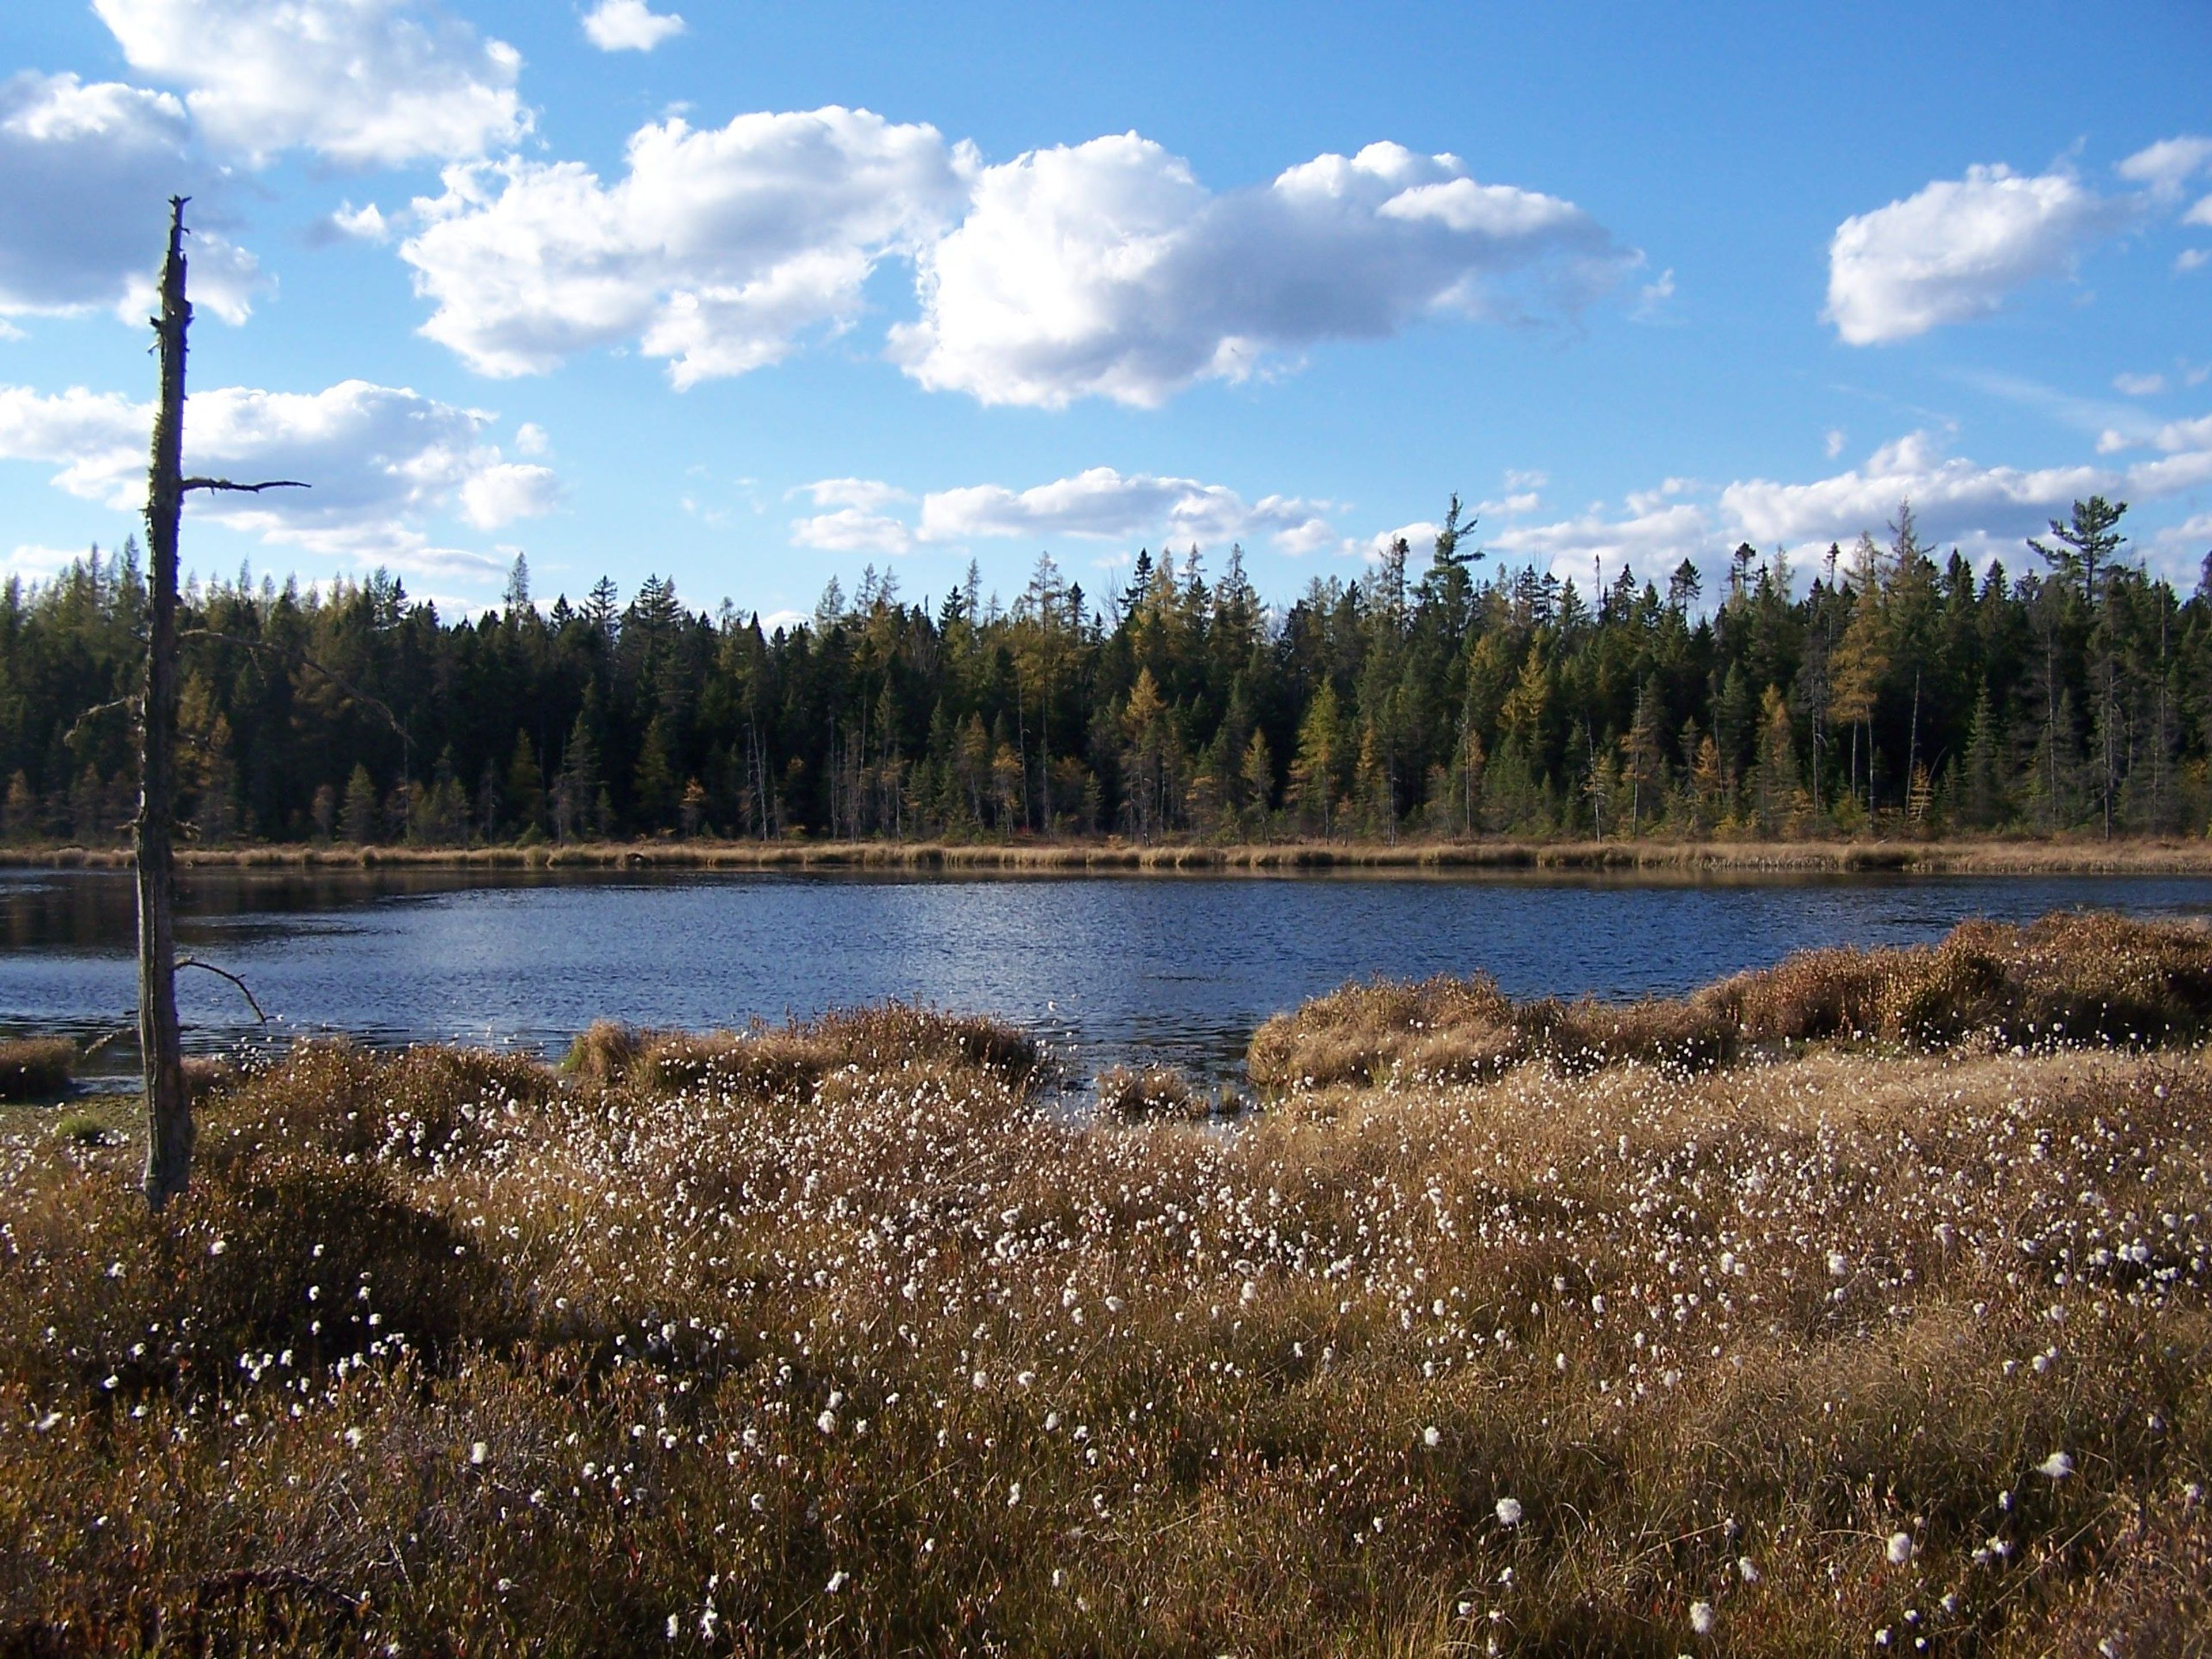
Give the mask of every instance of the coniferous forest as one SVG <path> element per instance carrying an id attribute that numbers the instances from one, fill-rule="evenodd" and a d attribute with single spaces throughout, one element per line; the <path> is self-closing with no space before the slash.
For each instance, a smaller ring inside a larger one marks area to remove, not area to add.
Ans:
<path id="1" fill-rule="evenodd" d="M 1355 582 L 1317 578 L 1287 606 L 1264 602 L 1233 549 L 1212 574 L 1199 554 L 1137 556 L 1125 591 L 1094 599 L 1046 556 L 1010 601 L 968 583 L 936 603 L 907 603 L 894 574 L 866 571 L 849 597 L 833 581 L 810 620 L 769 632 L 736 605 L 693 611 L 665 580 L 538 603 L 519 559 L 502 608 L 449 623 L 386 574 L 313 590 L 264 579 L 193 585 L 185 598 L 183 715 L 188 835 L 204 845 L 309 841 L 437 846 L 636 837 L 1326 839 L 2202 834 L 2212 812 L 2212 591 L 2182 596 L 2131 557 L 2121 505 L 2094 499 L 1986 571 L 1923 542 L 1906 504 L 1886 532 L 1806 559 L 1738 546 L 1715 593 L 1693 568 L 1604 574 L 1592 589 L 1486 558 L 1454 506 L 1425 562 L 1401 541 Z M 0 759 L 6 838 L 15 843 L 119 842 L 136 805 L 134 726 L 145 593 L 134 546 L 0 594 Z"/>

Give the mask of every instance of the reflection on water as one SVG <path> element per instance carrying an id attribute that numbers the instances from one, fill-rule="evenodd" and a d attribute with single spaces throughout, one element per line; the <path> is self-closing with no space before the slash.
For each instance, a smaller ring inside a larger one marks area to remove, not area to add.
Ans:
<path id="1" fill-rule="evenodd" d="M 407 871 L 186 872 L 181 886 L 180 946 L 248 977 L 280 1037 L 340 1030 L 380 1043 L 441 1038 L 555 1050 L 595 1018 L 701 1029 L 906 996 L 1023 1022 L 1080 1072 L 1127 1058 L 1169 1061 L 1217 1079 L 1231 1073 L 1253 1028 L 1267 1016 L 1355 977 L 1489 971 L 1513 996 L 1672 994 L 1812 945 L 1922 942 L 1972 915 L 2020 920 L 2084 904 L 2166 915 L 2212 910 L 2212 878 L 2178 877 L 1743 878 L 1657 884 L 1606 878 L 1465 876 L 896 878 L 744 873 Z M 127 1023 L 133 1001 L 134 889 L 128 871 L 0 872 L 0 1030 L 58 1030 L 86 1038 Z M 179 987 L 189 1048 L 206 1051 L 259 1035 L 238 993 L 209 975 L 186 975 Z M 120 1042 L 104 1051 L 118 1071 L 137 1063 Z"/>

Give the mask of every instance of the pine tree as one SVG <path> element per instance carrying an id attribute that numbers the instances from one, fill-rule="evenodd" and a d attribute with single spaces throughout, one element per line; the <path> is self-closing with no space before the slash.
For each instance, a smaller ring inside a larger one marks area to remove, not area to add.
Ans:
<path id="1" fill-rule="evenodd" d="M 340 814 L 343 836 L 348 843 L 357 846 L 367 845 L 377 840 L 378 798 L 375 785 L 365 765 L 356 763 L 349 776 Z"/>

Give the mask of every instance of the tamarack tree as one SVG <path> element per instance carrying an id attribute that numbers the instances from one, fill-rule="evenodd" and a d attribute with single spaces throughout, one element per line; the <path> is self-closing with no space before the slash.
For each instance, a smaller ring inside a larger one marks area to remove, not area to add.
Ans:
<path id="1" fill-rule="evenodd" d="M 183 501 L 191 491 L 259 491 L 307 486 L 292 479 L 246 483 L 183 475 L 182 448 L 187 337 L 191 315 L 183 246 L 185 197 L 171 198 L 171 217 L 159 295 L 161 313 L 150 320 L 156 335 L 161 390 L 152 434 L 146 514 L 149 560 L 149 626 L 141 710 L 140 804 L 134 828 L 138 919 L 138 1027 L 149 1131 L 143 1188 L 149 1206 L 157 1212 L 188 1185 L 195 1127 L 184 1077 L 174 975 L 180 963 L 175 954 L 173 846 L 176 815 L 179 683 L 179 538 Z"/>

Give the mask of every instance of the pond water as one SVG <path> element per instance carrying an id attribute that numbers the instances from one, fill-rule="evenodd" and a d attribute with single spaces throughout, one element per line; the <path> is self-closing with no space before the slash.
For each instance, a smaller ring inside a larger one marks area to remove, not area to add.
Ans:
<path id="1" fill-rule="evenodd" d="M 234 988 L 210 975 L 186 972 L 179 983 L 189 1050 L 337 1030 L 381 1044 L 436 1038 L 555 1052 L 595 1018 L 701 1030 L 901 997 L 1018 1021 L 1047 1041 L 1073 1075 L 1122 1060 L 1173 1062 L 1214 1081 L 1233 1079 L 1249 1033 L 1268 1016 L 1357 977 L 1488 971 L 1512 996 L 1673 994 L 1810 945 L 1925 942 L 1969 916 L 2027 920 L 2056 908 L 2089 906 L 2164 915 L 2212 914 L 2212 878 L 2172 877 L 1741 878 L 1691 883 L 1505 876 L 896 878 L 703 872 L 696 874 L 192 872 L 182 879 L 179 948 L 246 977 L 273 1021 L 264 1032 Z M 88 1039 L 128 1023 L 135 996 L 133 888 L 127 871 L 0 871 L 0 1030 L 57 1030 Z M 101 1050 L 100 1066 L 118 1075 L 136 1069 L 135 1044 L 125 1038 Z"/>

